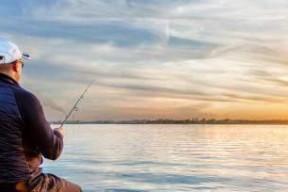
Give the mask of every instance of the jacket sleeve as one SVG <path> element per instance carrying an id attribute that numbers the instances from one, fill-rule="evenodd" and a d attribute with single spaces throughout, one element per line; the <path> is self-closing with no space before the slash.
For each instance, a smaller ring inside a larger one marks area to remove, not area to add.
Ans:
<path id="1" fill-rule="evenodd" d="M 42 106 L 38 98 L 31 93 L 26 91 L 21 91 L 15 94 L 15 96 L 18 104 L 19 110 L 25 125 L 25 128 L 30 137 L 37 146 L 44 157 L 48 159 L 54 160 L 58 158 L 62 152 L 63 148 L 63 138 L 61 134 L 57 131 L 52 129 L 50 125 L 47 121 L 44 114 Z"/>

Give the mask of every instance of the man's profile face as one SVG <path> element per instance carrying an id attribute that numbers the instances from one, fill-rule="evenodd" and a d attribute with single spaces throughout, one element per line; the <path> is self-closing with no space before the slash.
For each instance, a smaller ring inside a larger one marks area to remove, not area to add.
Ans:
<path id="1" fill-rule="evenodd" d="M 16 78 L 17 82 L 19 82 L 21 78 L 22 74 L 22 69 L 24 66 L 24 62 L 22 60 L 19 60 L 15 61 L 15 65 L 14 63 L 16 70 Z"/>

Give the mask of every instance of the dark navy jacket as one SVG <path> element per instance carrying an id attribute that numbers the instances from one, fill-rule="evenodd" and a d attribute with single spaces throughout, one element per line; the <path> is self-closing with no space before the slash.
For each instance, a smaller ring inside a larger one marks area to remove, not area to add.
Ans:
<path id="1" fill-rule="evenodd" d="M 42 107 L 38 99 L 31 93 L 19 86 L 17 82 L 5 75 L 0 73 L 0 183 L 15 183 L 21 181 L 25 181 L 32 177 L 35 173 L 39 172 L 39 166 L 42 162 L 42 155 L 46 158 L 54 160 L 60 156 L 63 148 L 63 139 L 61 135 L 58 131 L 53 131 L 45 118 Z"/>

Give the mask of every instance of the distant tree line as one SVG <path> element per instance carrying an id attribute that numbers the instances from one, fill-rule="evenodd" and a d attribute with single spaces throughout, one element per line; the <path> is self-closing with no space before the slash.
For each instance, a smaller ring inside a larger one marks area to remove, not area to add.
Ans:
<path id="1" fill-rule="evenodd" d="M 103 120 L 87 121 L 73 120 L 67 121 L 67 124 L 288 124 L 288 120 L 251 120 L 231 119 L 209 119 L 203 118 L 197 119 L 199 118 L 195 118 L 191 119 L 178 120 L 168 119 L 159 119 L 151 120 L 143 119 L 137 120 L 139 119 L 133 120 Z M 62 122 L 60 121 L 54 121 L 50 123 L 59 124 Z"/>

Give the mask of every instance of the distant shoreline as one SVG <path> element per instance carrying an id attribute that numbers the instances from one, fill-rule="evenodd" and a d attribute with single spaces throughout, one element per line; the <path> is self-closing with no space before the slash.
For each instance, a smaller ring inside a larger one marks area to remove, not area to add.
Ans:
<path id="1" fill-rule="evenodd" d="M 66 124 L 267 124 L 288 125 L 288 120 L 248 120 L 220 119 L 192 119 L 180 120 L 164 119 L 148 120 L 144 119 L 142 120 L 103 120 L 89 121 L 71 120 L 66 122 Z M 60 121 L 53 121 L 49 123 L 55 124 L 59 124 L 62 122 Z"/>

